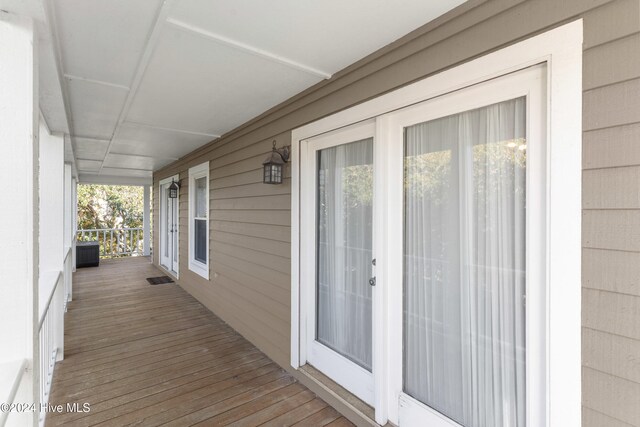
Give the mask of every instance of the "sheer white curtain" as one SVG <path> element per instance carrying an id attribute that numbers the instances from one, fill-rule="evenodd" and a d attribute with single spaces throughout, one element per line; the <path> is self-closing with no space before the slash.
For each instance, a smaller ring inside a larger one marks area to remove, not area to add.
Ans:
<path id="1" fill-rule="evenodd" d="M 373 139 L 367 139 L 325 149 L 318 152 L 317 167 L 317 283 L 317 304 L 316 339 L 320 342 L 370 371 L 372 354 L 372 291 L 368 281 L 372 273 L 372 223 L 373 173 Z"/>
<path id="2" fill-rule="evenodd" d="M 524 426 L 526 406 L 525 391 L 525 199 L 526 152 L 525 98 L 509 101 L 408 127 L 405 132 L 404 363 L 404 391 L 466 427 Z"/>

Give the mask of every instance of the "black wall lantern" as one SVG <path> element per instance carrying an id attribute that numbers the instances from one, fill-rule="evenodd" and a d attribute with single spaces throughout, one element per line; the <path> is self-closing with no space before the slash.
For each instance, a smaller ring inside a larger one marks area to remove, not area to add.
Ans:
<path id="1" fill-rule="evenodd" d="M 179 183 L 174 180 L 172 180 L 172 182 L 170 186 L 169 187 L 169 198 L 176 199 L 174 198 L 178 198 Z"/>
<path id="2" fill-rule="evenodd" d="M 276 147 L 276 142 L 274 139 L 272 152 L 270 154 L 263 163 L 263 183 L 272 184 L 281 184 L 283 177 L 283 167 L 289 158 L 289 148 L 285 147 L 278 149 Z"/>

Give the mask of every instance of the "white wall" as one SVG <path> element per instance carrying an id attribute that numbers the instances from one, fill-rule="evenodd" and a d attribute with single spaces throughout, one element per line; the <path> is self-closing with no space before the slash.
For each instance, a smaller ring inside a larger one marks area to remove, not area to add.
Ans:
<path id="1" fill-rule="evenodd" d="M 5 243 L 0 246 L 0 334 L 3 338 L 0 354 L 0 362 L 30 357 L 32 349 L 32 337 L 28 336 L 29 326 L 33 320 L 33 283 L 37 281 L 37 248 L 33 245 L 37 237 L 37 207 L 33 205 L 37 195 L 37 165 L 34 159 L 37 155 L 37 88 L 34 70 L 34 42 L 32 21 L 24 18 L 0 12 L 0 101 L 0 172 L 0 180 L 3 184 L 3 202 L 0 211 L 0 234 Z"/>
<path id="2" fill-rule="evenodd" d="M 0 181 L 3 185 L 3 202 L 0 211 L 0 234 L 3 242 L 0 246 L 0 373 L 5 374 L 1 369 L 11 360 L 26 360 L 29 368 L 22 376 L 20 391 L 21 402 L 37 402 L 37 387 L 38 375 L 32 368 L 39 366 L 37 337 L 38 257 L 38 164 L 38 98 L 36 53 L 37 39 L 34 35 L 34 25 L 30 19 L 0 11 L 0 98 Z M 25 413 L 24 417 L 34 417 L 20 421 L 9 420 L 27 425 L 35 421 L 36 415 Z M 13 385 L 0 382 L 0 392 Z"/>
<path id="3" fill-rule="evenodd" d="M 39 151 L 40 155 L 39 163 L 40 167 L 40 268 L 41 274 L 52 271 L 58 272 L 62 270 L 65 241 L 64 231 L 65 227 L 64 220 L 64 203 L 65 199 L 64 182 L 64 140 L 62 135 L 50 135 L 42 119 L 40 125 Z"/>

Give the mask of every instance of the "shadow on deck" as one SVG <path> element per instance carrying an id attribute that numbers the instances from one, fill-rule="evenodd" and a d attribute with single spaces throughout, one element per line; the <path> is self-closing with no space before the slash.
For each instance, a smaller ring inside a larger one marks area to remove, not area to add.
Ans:
<path id="1" fill-rule="evenodd" d="M 70 425 L 87 426 L 99 424 L 113 426 L 137 425 L 146 426 L 234 425 L 251 426 L 262 425 L 339 426 L 352 424 L 302 385 L 191 296 L 175 284 L 149 285 L 144 278 L 165 275 L 144 257 L 102 261 L 99 268 L 79 269 L 74 276 L 74 298 L 65 317 L 65 360 L 56 366 L 50 404 L 90 404 L 90 412 L 48 413 L 46 426 Z"/>

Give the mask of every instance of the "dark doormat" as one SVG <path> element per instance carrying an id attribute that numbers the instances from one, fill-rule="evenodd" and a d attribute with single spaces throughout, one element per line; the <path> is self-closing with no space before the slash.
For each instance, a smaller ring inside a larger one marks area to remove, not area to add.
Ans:
<path id="1" fill-rule="evenodd" d="M 174 283 L 174 281 L 168 276 L 162 276 L 158 277 L 154 277 L 145 279 L 152 285 L 165 284 L 170 283 Z"/>

